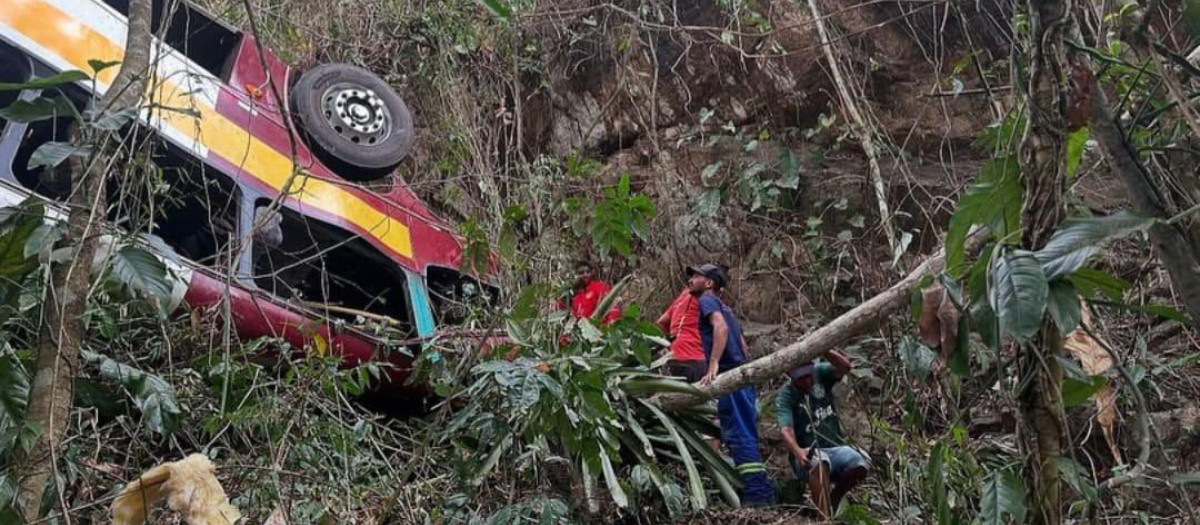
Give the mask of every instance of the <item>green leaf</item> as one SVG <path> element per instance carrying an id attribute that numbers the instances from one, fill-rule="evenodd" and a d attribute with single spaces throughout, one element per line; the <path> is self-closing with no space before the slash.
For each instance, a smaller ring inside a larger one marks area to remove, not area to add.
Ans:
<path id="1" fill-rule="evenodd" d="M 973 266 L 969 275 L 968 289 L 970 300 L 970 317 L 983 342 L 990 348 L 994 350 L 999 348 L 1000 331 L 997 317 L 989 304 L 988 281 L 989 260 L 985 257 L 980 257 Z M 985 248 L 984 253 L 992 251 Z"/>
<path id="2" fill-rule="evenodd" d="M 1184 0 L 1183 19 L 1184 24 L 1188 29 L 1192 42 L 1200 41 L 1200 0 Z"/>
<path id="3" fill-rule="evenodd" d="M 148 373 L 87 350 L 82 350 L 81 355 L 85 361 L 98 365 L 101 377 L 124 387 L 132 395 L 135 405 L 142 412 L 144 422 L 149 429 L 160 434 L 170 434 L 178 428 L 181 416 L 173 387 L 160 376 Z"/>
<path id="4" fill-rule="evenodd" d="M 106 61 L 93 59 L 89 59 L 88 62 L 89 66 L 95 75 L 105 70 L 118 65 L 122 62 L 118 61 Z"/>
<path id="5" fill-rule="evenodd" d="M 1081 309 L 1079 297 L 1074 285 L 1068 280 L 1062 279 L 1054 279 L 1049 286 L 1049 296 L 1047 306 L 1050 314 L 1061 334 L 1066 335 L 1075 330 L 1081 319 Z"/>
<path id="6" fill-rule="evenodd" d="M 117 131 L 121 129 L 138 117 L 140 110 L 136 107 L 118 109 L 116 110 L 108 110 L 97 114 L 93 111 L 89 110 L 86 115 L 90 126 L 105 131 Z"/>
<path id="7" fill-rule="evenodd" d="M 604 337 L 602 332 L 597 328 L 587 319 L 580 319 L 576 322 L 579 328 L 582 336 L 587 342 L 596 343 L 602 341 Z"/>
<path id="8" fill-rule="evenodd" d="M 1125 292 L 1132 286 L 1129 282 L 1101 271 L 1089 268 L 1081 268 L 1067 277 L 1074 284 L 1083 299 L 1091 299 L 1101 294 L 1116 302 L 1121 301 Z"/>
<path id="9" fill-rule="evenodd" d="M 511 11 L 504 0 L 476 0 L 479 4 L 483 6 L 494 15 L 499 18 L 507 21 L 511 16 Z"/>
<path id="10" fill-rule="evenodd" d="M 923 380 L 927 378 L 930 372 L 931 366 L 937 356 L 935 352 L 924 345 L 916 341 L 909 337 L 905 337 L 898 347 L 899 357 L 906 370 L 913 375 L 919 380 Z"/>
<path id="11" fill-rule="evenodd" d="M 497 242 L 497 251 L 506 261 L 515 261 L 516 257 L 516 251 L 517 237 L 515 228 L 510 224 L 505 224 L 502 228 L 500 236 Z"/>
<path id="12" fill-rule="evenodd" d="M 780 177 L 776 183 L 778 187 L 795 190 L 799 188 L 800 180 L 800 165 L 794 153 L 789 149 L 785 149 L 780 155 Z"/>
<path id="13" fill-rule="evenodd" d="M 948 359 L 948 368 L 953 372 L 961 377 L 970 377 L 970 322 L 968 316 L 964 315 L 959 318 L 958 330 L 955 347 Z"/>
<path id="14" fill-rule="evenodd" d="M 1090 502 L 1095 503 L 1098 495 L 1096 488 L 1091 476 L 1085 468 L 1072 458 L 1063 456 L 1058 456 L 1054 458 L 1059 470 L 1060 478 L 1085 499 Z"/>
<path id="15" fill-rule="evenodd" d="M 471 480 L 471 485 L 478 488 L 499 462 L 500 459 L 512 444 L 512 436 L 506 436 L 491 450 L 486 458 L 479 466 Z"/>
<path id="16" fill-rule="evenodd" d="M 676 427 L 679 434 L 693 451 L 699 456 L 704 464 L 710 471 L 715 479 L 725 479 L 736 488 L 744 487 L 744 481 L 736 469 L 721 455 L 712 449 L 711 445 L 700 436 L 699 432 L 705 432 L 709 435 L 718 435 L 720 430 L 716 427 L 708 430 L 700 429 L 685 424 L 681 424 Z M 706 419 L 704 423 L 712 427 L 710 421 Z"/>
<path id="17" fill-rule="evenodd" d="M 93 149 L 91 145 L 76 145 L 66 142 L 45 142 L 38 147 L 29 158 L 27 168 L 31 171 L 41 167 L 52 168 L 56 167 L 69 158 L 73 157 L 85 159 L 91 155 Z"/>
<path id="18" fill-rule="evenodd" d="M 37 266 L 37 259 L 27 254 L 27 247 L 35 234 L 44 223 L 44 208 L 39 204 L 32 204 L 28 201 L 15 207 L 4 209 L 12 213 L 0 228 L 0 275 L 9 276 L 15 280 Z"/>
<path id="19" fill-rule="evenodd" d="M 976 141 L 977 146 L 983 150 L 988 150 L 998 153 L 1012 151 L 1026 125 L 1026 119 L 1024 113 L 1020 111 L 1010 111 L 1002 120 L 990 124 L 980 135 Z"/>
<path id="20" fill-rule="evenodd" d="M 1146 228 L 1152 224 L 1153 220 L 1136 216 L 1127 212 L 1121 212 L 1103 217 L 1069 219 L 1064 221 L 1044 247 L 1035 254 L 1042 264 L 1047 278 L 1051 279 L 1071 273 L 1083 267 L 1089 257 L 1098 251 L 1103 243 L 1114 238 L 1123 237 Z"/>
<path id="21" fill-rule="evenodd" d="M 647 397 L 663 393 L 679 393 L 702 397 L 708 397 L 694 385 L 686 382 L 663 377 L 664 378 L 633 378 L 622 381 L 618 386 L 631 396 L 640 397 Z"/>
<path id="22" fill-rule="evenodd" d="M 601 447 L 599 456 L 601 461 L 602 471 L 611 496 L 614 502 L 621 508 L 626 508 L 629 504 L 628 497 L 622 488 L 608 453 Z"/>
<path id="23" fill-rule="evenodd" d="M 1026 489 L 1021 479 L 1011 471 L 995 471 L 985 484 L 982 491 L 979 520 L 984 525 L 1003 525 L 1009 523 L 1023 524 L 1027 510 L 1025 505 Z"/>
<path id="24" fill-rule="evenodd" d="M 707 188 L 700 196 L 694 209 L 694 214 L 699 217 L 704 217 L 711 218 L 716 216 L 721 204 L 722 192 L 720 188 Z"/>
<path id="25" fill-rule="evenodd" d="M 705 184 L 709 184 L 711 180 L 724 166 L 724 161 L 718 161 L 708 165 L 701 171 L 701 181 Z"/>
<path id="26" fill-rule="evenodd" d="M 0 355 L 0 436 L 8 429 L 17 427 L 24 414 L 29 394 L 29 384 L 27 375 L 14 352 L 8 351 Z"/>
<path id="27" fill-rule="evenodd" d="M 31 258 L 41 253 L 46 248 L 53 246 L 62 236 L 64 229 L 58 224 L 52 224 L 42 222 L 34 231 L 26 242 L 23 255 L 27 258 Z"/>
<path id="28" fill-rule="evenodd" d="M 1067 377 L 1064 377 L 1062 385 L 1062 395 L 1064 407 L 1071 408 L 1085 404 L 1096 392 L 1107 384 L 1107 379 L 1102 376 L 1093 376 L 1084 380 Z"/>
<path id="29" fill-rule="evenodd" d="M 75 115 L 75 109 L 69 100 L 60 96 L 51 97 L 41 96 L 30 101 L 22 100 L 16 100 L 6 107 L 0 109 L 0 118 L 15 122 L 28 123 L 62 117 L 71 117 Z"/>
<path id="30" fill-rule="evenodd" d="M 936 522 L 940 525 L 950 525 L 951 521 L 951 511 L 948 503 L 945 470 L 944 466 L 949 453 L 945 444 L 939 443 L 931 450 L 929 460 L 926 467 L 926 493 L 931 496 Z"/>
<path id="31" fill-rule="evenodd" d="M 591 318 L 592 324 L 601 324 L 603 320 L 630 282 L 632 277 L 630 274 L 619 280 L 598 304 L 596 310 Z"/>
<path id="32" fill-rule="evenodd" d="M 149 251 L 137 246 L 126 246 L 117 251 L 113 259 L 113 275 L 125 286 L 132 291 L 145 297 L 161 307 L 169 303 L 173 293 L 173 284 L 165 264 Z"/>
<path id="33" fill-rule="evenodd" d="M 1089 128 L 1085 126 L 1070 133 L 1067 138 L 1066 161 L 1066 173 L 1069 179 L 1073 179 L 1077 172 L 1087 142 L 1090 136 L 1090 132 Z"/>
<path id="34" fill-rule="evenodd" d="M 0 91 L 43 90 L 57 87 L 88 79 L 91 77 L 79 70 L 69 70 L 52 76 L 35 79 L 24 83 L 0 83 Z"/>
<path id="35" fill-rule="evenodd" d="M 1023 191 L 1019 176 L 1019 163 L 1014 155 L 994 159 L 985 165 L 976 181 L 970 186 L 959 201 L 957 209 L 950 220 L 946 240 L 947 271 L 954 276 L 961 275 L 964 258 L 964 243 L 972 225 L 983 225 L 989 227 L 994 238 L 1004 238 L 1018 229 Z"/>
<path id="36" fill-rule="evenodd" d="M 703 483 L 688 448 L 675 425 L 666 414 L 661 411 L 658 407 L 645 400 L 638 400 L 645 406 L 660 420 L 674 442 L 687 472 L 694 506 L 698 511 L 708 507 L 707 498 Z"/>
<path id="37" fill-rule="evenodd" d="M 994 286 L 991 291 L 990 303 L 993 310 L 997 313 L 1002 334 L 1007 334 L 1019 341 L 1027 341 L 1040 330 L 1049 292 L 1048 283 L 1040 265 L 1033 253 L 1021 250 L 1015 250 L 996 259 L 992 272 L 994 276 Z"/>

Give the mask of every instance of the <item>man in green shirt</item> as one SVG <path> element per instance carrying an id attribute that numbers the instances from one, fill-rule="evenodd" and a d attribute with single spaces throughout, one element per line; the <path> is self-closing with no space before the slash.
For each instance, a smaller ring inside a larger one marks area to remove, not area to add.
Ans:
<path id="1" fill-rule="evenodd" d="M 845 445 L 837 416 L 832 387 L 853 368 L 848 359 L 841 352 L 831 351 L 825 355 L 829 362 L 807 363 L 789 372 L 790 381 L 777 395 L 775 408 L 778 422 L 785 443 L 789 450 L 791 466 L 799 481 L 807 486 L 822 519 L 830 519 L 847 492 L 867 477 L 871 466 L 869 456 L 862 450 Z"/>

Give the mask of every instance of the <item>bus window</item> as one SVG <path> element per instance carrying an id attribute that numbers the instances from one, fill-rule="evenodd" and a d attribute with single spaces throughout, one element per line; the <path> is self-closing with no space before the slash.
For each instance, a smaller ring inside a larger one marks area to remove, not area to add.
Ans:
<path id="1" fill-rule="evenodd" d="M 154 197 L 155 205 L 149 208 L 152 215 L 151 233 L 159 236 L 181 256 L 206 266 L 223 269 L 237 267 L 230 259 L 235 256 L 238 236 L 239 210 L 239 190 L 236 184 L 225 174 L 206 165 L 177 148 L 159 140 L 151 161 L 165 193 Z M 130 224 L 139 224 L 137 211 L 114 209 L 118 215 L 131 216 Z M 110 195 L 120 192 L 110 185 Z M 131 199 L 121 199 L 110 204 L 127 202 Z"/>
<path id="2" fill-rule="evenodd" d="M 30 68 L 28 59 L 14 49 L 0 43 L 0 83 L 10 83 L 17 84 L 26 82 L 29 76 Z M 0 91 L 0 108 L 5 108 L 15 102 L 22 91 L 16 90 L 10 91 Z M 0 138 L 7 126 L 6 119 L 0 118 Z"/>
<path id="3" fill-rule="evenodd" d="M 262 236 L 256 234 L 252 245 L 253 281 L 260 289 L 289 301 L 296 301 L 315 310 L 326 312 L 333 317 L 352 319 L 364 312 L 370 316 L 385 316 L 397 322 L 400 329 L 411 336 L 414 329 L 405 273 L 402 268 L 360 237 L 287 208 L 279 208 L 279 244 L 262 241 Z M 268 206 L 270 201 L 260 201 L 259 206 Z M 255 214 L 270 220 L 270 215 Z"/>
<path id="4" fill-rule="evenodd" d="M 164 9 L 168 9 L 171 15 L 168 27 L 163 40 L 166 44 L 182 53 L 198 65 L 219 78 L 225 78 L 224 71 L 229 58 L 237 48 L 239 33 L 203 10 L 183 0 L 153 0 L 152 31 L 155 35 L 160 35 Z M 127 17 L 130 0 L 102 0 L 123 15 Z"/>
<path id="5" fill-rule="evenodd" d="M 438 325 L 461 325 L 468 319 L 472 307 L 483 307 L 494 306 L 498 300 L 498 291 L 495 287 L 483 284 L 469 276 L 465 276 L 457 270 L 430 265 L 427 270 L 428 291 Z"/>
<path id="6" fill-rule="evenodd" d="M 46 198 L 63 201 L 69 196 L 71 187 L 71 162 L 64 161 L 54 168 L 29 168 L 29 163 L 35 151 L 47 142 L 68 142 L 70 138 L 70 129 L 73 118 L 65 117 L 34 122 L 26 126 L 20 145 L 11 160 L 11 172 L 22 186 Z"/>

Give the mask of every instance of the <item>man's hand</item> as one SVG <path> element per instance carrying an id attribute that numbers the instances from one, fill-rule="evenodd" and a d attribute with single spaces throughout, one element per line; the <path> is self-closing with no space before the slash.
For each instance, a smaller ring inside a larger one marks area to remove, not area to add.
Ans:
<path id="1" fill-rule="evenodd" d="M 704 376 L 700 379 L 698 383 L 702 386 L 706 386 L 710 385 L 718 373 L 718 367 L 710 367 Z"/>
<path id="2" fill-rule="evenodd" d="M 811 447 L 803 447 L 793 452 L 799 464 L 807 470 L 809 468 L 809 464 L 811 451 Z"/>

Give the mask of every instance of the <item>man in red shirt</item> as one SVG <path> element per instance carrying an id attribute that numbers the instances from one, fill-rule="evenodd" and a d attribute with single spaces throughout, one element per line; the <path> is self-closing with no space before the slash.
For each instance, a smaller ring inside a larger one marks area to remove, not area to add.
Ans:
<path id="1" fill-rule="evenodd" d="M 698 382 L 705 374 L 707 367 L 699 329 L 699 304 L 686 285 L 679 295 L 656 321 L 671 342 L 670 349 L 672 355 L 668 365 L 668 372 L 673 376 L 682 377 L 690 383 Z"/>
<path id="2" fill-rule="evenodd" d="M 595 267 L 592 263 L 585 261 L 578 261 L 575 267 L 578 277 L 573 287 L 573 294 L 570 301 L 570 311 L 573 316 L 579 318 L 588 318 L 592 317 L 600 303 L 611 291 L 611 287 L 597 278 L 597 272 Z M 608 324 L 621 317 L 621 310 L 618 301 L 614 301 L 613 305 L 603 318 L 602 324 Z"/>

